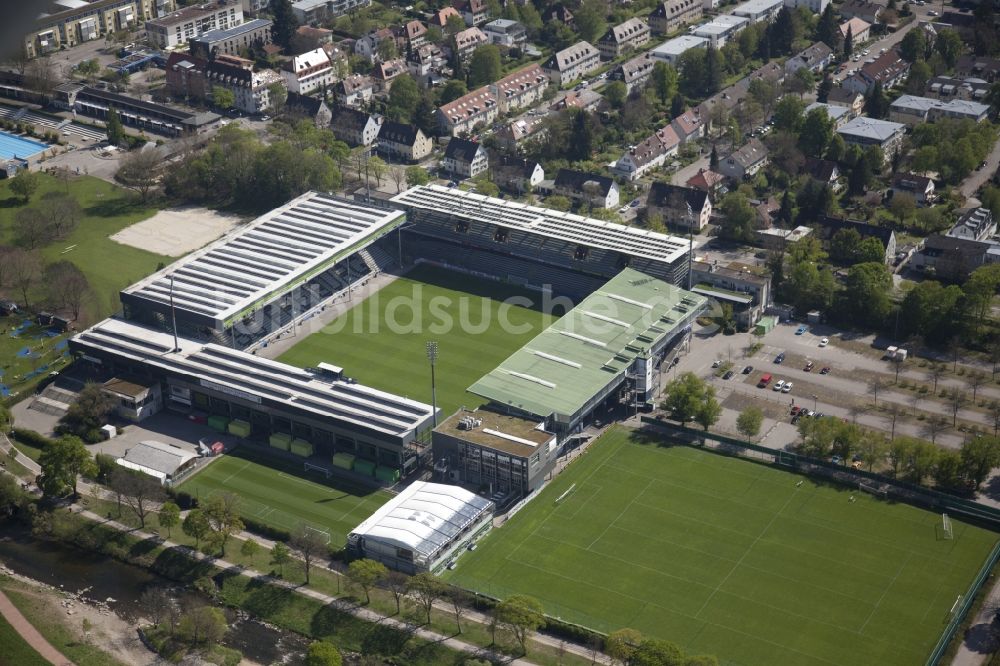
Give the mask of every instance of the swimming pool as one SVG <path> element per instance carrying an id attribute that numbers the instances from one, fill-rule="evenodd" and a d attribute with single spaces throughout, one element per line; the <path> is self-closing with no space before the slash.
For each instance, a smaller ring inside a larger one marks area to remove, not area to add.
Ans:
<path id="1" fill-rule="evenodd" d="M 38 142 L 0 131 L 0 159 L 8 159 L 13 157 L 24 158 L 28 158 L 49 148 L 48 144 Z"/>

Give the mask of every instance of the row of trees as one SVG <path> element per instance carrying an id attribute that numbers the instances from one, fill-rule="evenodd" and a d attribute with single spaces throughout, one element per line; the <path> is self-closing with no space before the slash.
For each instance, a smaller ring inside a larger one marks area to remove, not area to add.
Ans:
<path id="1" fill-rule="evenodd" d="M 67 260 L 59 260 L 46 264 L 39 251 L 0 245 L 0 288 L 7 288 L 19 294 L 24 307 L 29 310 L 39 297 L 48 308 L 64 309 L 72 313 L 75 319 L 79 319 L 82 311 L 94 293 L 85 274 L 73 263 Z"/>
<path id="2" fill-rule="evenodd" d="M 711 655 L 697 655 L 687 656 L 676 644 L 664 640 L 647 637 L 635 629 L 624 628 L 609 634 L 605 640 L 605 652 L 617 663 L 627 666 L 718 666 L 718 659 Z"/>
<path id="3" fill-rule="evenodd" d="M 693 421 L 699 424 L 707 431 L 718 419 L 721 414 L 721 406 L 716 399 L 714 387 L 708 384 L 692 372 L 685 372 L 678 378 L 667 385 L 665 389 L 666 397 L 660 407 L 670 413 L 672 417 L 683 425 Z"/>

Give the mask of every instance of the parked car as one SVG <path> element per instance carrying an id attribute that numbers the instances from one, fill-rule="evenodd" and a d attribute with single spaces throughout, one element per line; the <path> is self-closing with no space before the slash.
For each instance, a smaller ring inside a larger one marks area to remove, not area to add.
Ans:
<path id="1" fill-rule="evenodd" d="M 804 369 L 805 372 L 811 372 L 814 366 L 814 364 L 812 361 L 808 361 L 805 366 Z"/>
<path id="2" fill-rule="evenodd" d="M 802 411 L 801 407 L 797 405 L 793 405 L 790 412 L 792 416 L 796 416 L 797 415 Z"/>
<path id="3" fill-rule="evenodd" d="M 772 375 L 766 372 L 760 379 L 757 385 L 758 388 L 765 388 L 770 382 L 772 378 Z"/>
<path id="4" fill-rule="evenodd" d="M 748 365 L 743 368 L 742 373 L 742 374 L 746 375 L 750 374 L 753 370 L 753 366 L 749 365 Z"/>
<path id="5" fill-rule="evenodd" d="M 783 362 L 785 357 L 785 353 L 781 352 L 775 357 L 774 362 L 776 364 L 780 364 Z"/>
<path id="6" fill-rule="evenodd" d="M 830 370 L 831 370 L 830 367 L 823 367 L 820 372 L 821 375 L 824 375 L 829 374 Z"/>
<path id="7" fill-rule="evenodd" d="M 672 360 L 671 363 L 671 367 L 676 366 L 679 362 L 679 356 L 675 356 Z"/>
<path id="8" fill-rule="evenodd" d="M 782 392 L 787 393 L 788 393 L 792 390 L 793 386 L 793 382 L 789 381 L 787 382 L 786 382 L 782 388 Z"/>
<path id="9" fill-rule="evenodd" d="M 640 203 L 640 199 L 635 199 L 630 202 L 629 206 L 633 208 L 635 208 L 639 206 L 641 202 Z"/>
<path id="10" fill-rule="evenodd" d="M 735 373 L 733 370 L 729 370 L 724 374 L 723 378 L 724 380 L 728 380 L 732 378 L 733 377 Z"/>
<path id="11" fill-rule="evenodd" d="M 829 340 L 827 337 L 823 337 L 819 343 L 819 347 L 825 347 L 829 344 Z"/>
<path id="12" fill-rule="evenodd" d="M 717 359 L 713 362 L 712 367 L 713 368 L 718 368 L 721 364 L 721 360 Z"/>
<path id="13" fill-rule="evenodd" d="M 802 335 L 808 330 L 808 326 L 803 324 L 799 326 L 795 332 L 795 335 Z"/>
<path id="14" fill-rule="evenodd" d="M 775 391 L 782 391 L 785 384 L 784 380 L 779 380 L 774 384 L 773 389 Z"/>

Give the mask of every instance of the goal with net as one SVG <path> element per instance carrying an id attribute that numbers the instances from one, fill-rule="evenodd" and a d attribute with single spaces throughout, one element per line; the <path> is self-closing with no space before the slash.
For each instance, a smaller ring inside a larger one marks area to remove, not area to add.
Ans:
<path id="1" fill-rule="evenodd" d="M 329 530 L 316 527 L 307 524 L 303 524 L 301 529 L 304 533 L 315 536 L 323 543 L 328 545 L 331 540 L 331 536 Z"/>
<path id="2" fill-rule="evenodd" d="M 942 526 L 943 534 L 945 539 L 953 539 L 953 532 L 952 521 L 947 513 L 942 513 Z"/>
<path id="3" fill-rule="evenodd" d="M 333 473 L 329 469 L 319 465 L 314 464 L 307 462 L 304 463 L 304 471 L 308 473 L 309 472 L 316 472 L 323 475 L 329 479 Z"/>

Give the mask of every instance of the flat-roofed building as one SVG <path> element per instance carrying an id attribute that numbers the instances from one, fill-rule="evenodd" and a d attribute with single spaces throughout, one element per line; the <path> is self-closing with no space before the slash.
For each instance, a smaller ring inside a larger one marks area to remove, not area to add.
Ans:
<path id="1" fill-rule="evenodd" d="M 437 426 L 432 435 L 435 480 L 488 488 L 490 492 L 524 496 L 540 488 L 555 465 L 558 449 L 557 434 L 545 430 L 543 422 L 537 419 L 528 419 L 483 408 L 475 410 L 462 409 Z"/>
<path id="2" fill-rule="evenodd" d="M 742 330 L 749 330 L 764 314 L 771 301 L 771 279 L 768 273 L 758 268 L 735 262 L 728 265 L 719 265 L 718 262 L 696 261 L 692 263 L 692 292 L 730 304 L 738 327 Z"/>
<path id="3" fill-rule="evenodd" d="M 703 8 L 701 0 L 667 0 L 658 4 L 648 16 L 648 23 L 653 32 L 660 35 L 665 35 L 673 32 L 681 27 L 698 21 L 703 16 Z"/>
<path id="4" fill-rule="evenodd" d="M 733 15 L 743 17 L 754 23 L 773 20 L 784 5 L 784 0 L 750 0 L 739 5 L 731 12 Z"/>
<path id="5" fill-rule="evenodd" d="M 527 42 L 527 32 L 525 26 L 517 21 L 502 18 L 486 23 L 483 27 L 483 32 L 488 36 L 490 43 L 510 48 L 519 47 L 523 45 Z"/>
<path id="6" fill-rule="evenodd" d="M 242 6 L 238 0 L 218 0 L 220 1 L 189 6 L 146 22 L 145 27 L 149 41 L 160 48 L 173 48 L 187 44 L 190 39 L 196 38 L 207 32 L 218 30 L 226 30 L 241 25 L 244 21 Z"/>
<path id="7" fill-rule="evenodd" d="M 39 4 L 46 9 L 35 20 L 23 38 L 24 55 L 32 58 L 101 38 L 120 30 L 135 30 L 142 22 L 168 14 L 176 9 L 176 0 L 57 0 Z"/>
<path id="8" fill-rule="evenodd" d="M 693 35 L 705 38 L 716 48 L 720 49 L 732 38 L 750 24 L 749 20 L 742 17 L 722 14 L 716 17 L 710 22 L 698 27 L 693 31 Z"/>
<path id="9" fill-rule="evenodd" d="M 163 485 L 172 485 L 190 471 L 199 456 L 195 453 L 182 447 L 153 440 L 147 440 L 133 446 L 126 450 L 125 455 L 116 459 L 116 463 L 125 468 L 154 477 Z"/>
<path id="10" fill-rule="evenodd" d="M 226 30 L 214 30 L 206 32 L 189 41 L 189 49 L 192 55 L 207 59 L 220 55 L 236 55 L 258 49 L 271 42 L 271 31 L 273 23 L 270 19 L 255 19 Z"/>
<path id="11" fill-rule="evenodd" d="M 299 24 L 315 25 L 346 14 L 350 11 L 370 6 L 372 0 L 295 0 L 292 4 L 292 10 Z"/>
<path id="12" fill-rule="evenodd" d="M 416 481 L 409 485 L 351 531 L 347 539 L 347 550 L 354 557 L 376 560 L 393 569 L 409 574 L 439 571 L 459 551 L 490 529 L 495 508 L 492 502 L 458 486 Z"/>
<path id="13" fill-rule="evenodd" d="M 650 26 L 638 18 L 631 18 L 615 26 L 609 28 L 596 44 L 601 58 L 611 60 L 637 48 L 650 40 Z"/>
<path id="14" fill-rule="evenodd" d="M 864 149 L 870 146 L 877 146 L 882 149 L 886 160 L 889 161 L 901 145 L 906 129 L 904 124 L 865 117 L 857 117 L 836 130 L 848 145 L 857 145 Z"/>
<path id="15" fill-rule="evenodd" d="M 681 55 L 690 50 L 696 48 L 706 48 L 709 44 L 709 40 L 705 38 L 692 35 L 683 35 L 668 41 L 652 49 L 649 53 L 654 59 L 663 61 L 669 64 L 676 64 Z"/>
<path id="16" fill-rule="evenodd" d="M 557 86 L 566 85 L 586 76 L 600 67 L 600 52 L 592 45 L 585 41 L 581 41 L 554 54 L 543 67 L 544 71 Z"/>

